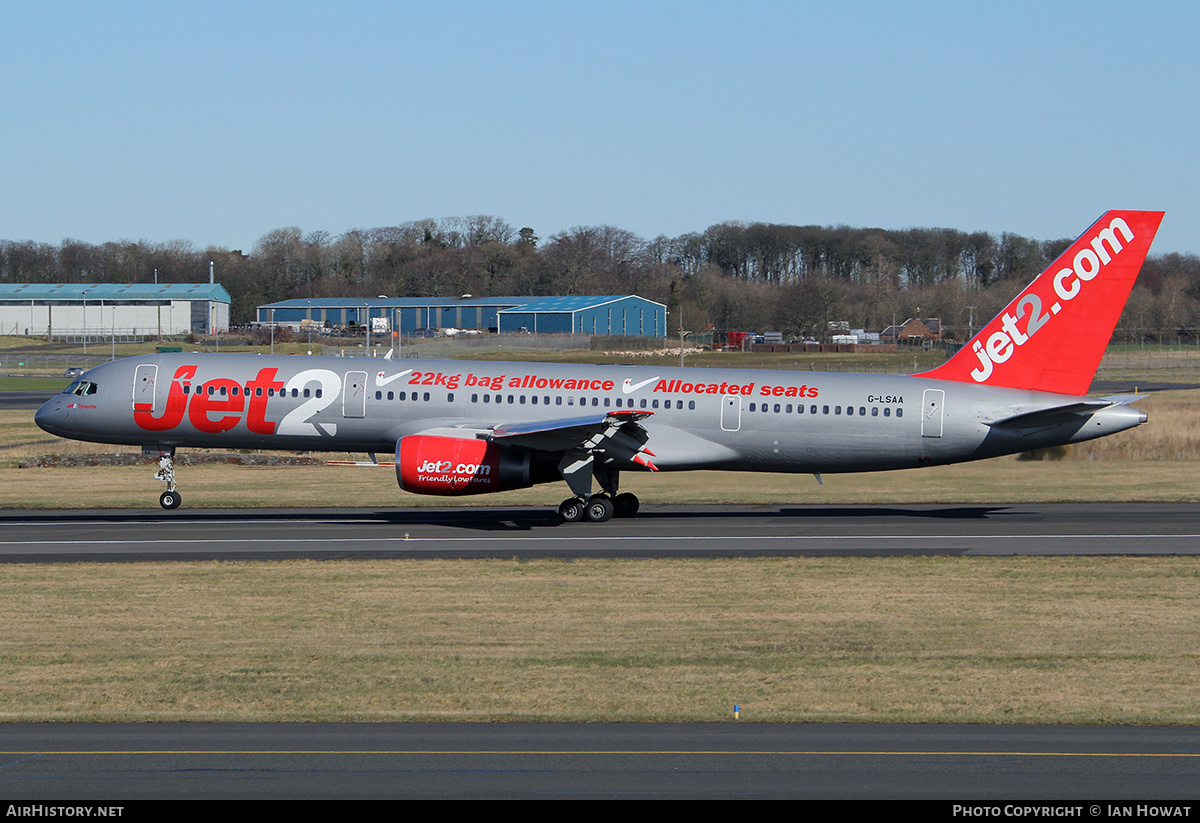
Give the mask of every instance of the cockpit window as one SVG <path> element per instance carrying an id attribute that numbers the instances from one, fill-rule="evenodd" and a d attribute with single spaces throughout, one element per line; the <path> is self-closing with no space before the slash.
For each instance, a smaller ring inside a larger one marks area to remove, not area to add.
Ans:
<path id="1" fill-rule="evenodd" d="M 72 382 L 62 393 L 80 396 L 86 396 L 95 395 L 98 389 L 97 384 L 89 381 L 79 380 Z"/>

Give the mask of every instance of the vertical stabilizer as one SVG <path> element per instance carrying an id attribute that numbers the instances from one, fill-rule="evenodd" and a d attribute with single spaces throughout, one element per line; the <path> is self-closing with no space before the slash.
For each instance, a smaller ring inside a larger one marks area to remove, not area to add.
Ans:
<path id="1" fill-rule="evenodd" d="M 1049 267 L 944 365 L 918 376 L 995 386 L 1082 395 L 1087 391 L 1163 217 L 1163 211 L 1110 211 L 1098 220 Z"/>

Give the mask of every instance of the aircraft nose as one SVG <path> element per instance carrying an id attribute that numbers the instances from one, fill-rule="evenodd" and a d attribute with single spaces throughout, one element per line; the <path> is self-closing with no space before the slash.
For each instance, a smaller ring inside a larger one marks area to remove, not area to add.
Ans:
<path id="1" fill-rule="evenodd" d="M 46 402 L 35 412 L 34 419 L 35 424 L 48 433 L 61 436 L 63 432 L 63 427 L 67 414 L 65 406 L 66 402 L 61 395 L 50 399 Z"/>

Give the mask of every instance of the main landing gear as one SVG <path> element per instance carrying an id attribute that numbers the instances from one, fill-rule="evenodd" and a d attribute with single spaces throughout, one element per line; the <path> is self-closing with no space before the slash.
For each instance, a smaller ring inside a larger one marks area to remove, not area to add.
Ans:
<path id="1" fill-rule="evenodd" d="M 585 452 L 567 452 L 559 463 L 559 470 L 575 496 L 561 502 L 558 511 L 564 522 L 577 522 L 583 520 L 591 522 L 604 522 L 614 517 L 633 517 L 638 511 L 641 503 L 633 493 L 618 493 L 619 471 L 602 466 L 596 466 L 595 455 Z M 595 495 L 591 493 L 593 478 L 603 490 Z"/>
<path id="2" fill-rule="evenodd" d="M 560 505 L 558 511 L 564 522 L 577 522 L 584 520 L 591 522 L 604 522 L 614 517 L 633 517 L 640 508 L 640 502 L 634 493 L 622 493 L 613 497 L 603 494 L 592 495 L 586 500 L 580 497 L 567 498 Z"/>
<path id="3" fill-rule="evenodd" d="M 159 502 L 161 507 L 165 509 L 175 509 L 181 504 L 182 498 L 175 485 L 174 456 L 174 447 L 159 451 L 159 469 L 153 478 L 167 483 L 167 490 L 160 495 Z"/>

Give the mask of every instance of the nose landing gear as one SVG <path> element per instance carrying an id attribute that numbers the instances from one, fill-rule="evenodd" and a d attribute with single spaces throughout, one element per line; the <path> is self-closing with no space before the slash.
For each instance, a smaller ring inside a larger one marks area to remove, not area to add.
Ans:
<path id="1" fill-rule="evenodd" d="M 167 490 L 160 495 L 159 502 L 161 507 L 168 510 L 178 508 L 182 500 L 180 493 L 176 490 L 174 464 L 174 447 L 169 447 L 165 449 L 154 448 L 159 454 L 159 470 L 155 473 L 154 478 L 167 483 Z M 148 448 L 143 451 L 150 451 Z"/>

